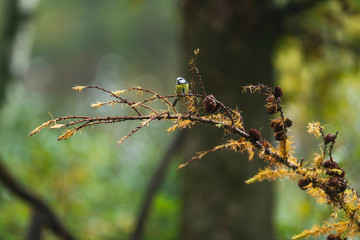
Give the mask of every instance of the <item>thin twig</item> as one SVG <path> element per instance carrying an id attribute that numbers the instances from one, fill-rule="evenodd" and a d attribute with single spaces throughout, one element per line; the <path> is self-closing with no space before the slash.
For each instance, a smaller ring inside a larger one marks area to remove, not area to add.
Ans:
<path id="1" fill-rule="evenodd" d="M 331 142 L 329 149 L 329 156 L 332 162 L 333 159 L 332 154 L 333 147 L 335 142 L 336 137 L 337 139 L 338 132 L 339 131 L 337 131 L 334 138 L 334 141 Z"/>
<path id="2" fill-rule="evenodd" d="M 202 77 L 197 66 L 197 57 L 199 53 L 199 49 L 195 49 L 197 50 L 194 50 L 194 55 L 189 62 L 190 68 L 190 70 L 192 74 L 192 80 L 194 79 L 194 75 L 195 75 L 200 84 L 200 86 L 202 90 L 202 93 L 205 97 L 206 95 L 206 93 L 202 78 Z"/>
<path id="3" fill-rule="evenodd" d="M 171 103 L 167 100 L 168 98 L 183 97 L 189 96 L 192 97 L 203 97 L 203 95 L 197 94 L 199 95 L 189 94 L 176 94 L 174 95 L 165 95 L 163 96 L 159 95 L 155 95 L 147 99 L 145 99 L 141 101 L 134 104 L 135 106 L 141 104 L 142 104 L 153 101 L 153 100 L 160 99 L 164 101 L 173 109 L 175 113 L 179 113 L 178 112 Z"/>
<path id="4" fill-rule="evenodd" d="M 216 99 L 217 104 L 218 104 L 226 111 L 229 116 L 230 119 L 233 126 L 235 126 L 234 120 L 232 116 L 228 107 L 227 107 L 221 102 L 217 100 Z"/>
<path id="5" fill-rule="evenodd" d="M 91 86 L 86 86 L 86 88 L 93 88 L 98 89 L 100 90 L 108 93 L 112 96 L 116 98 L 120 99 L 121 102 L 125 103 L 130 107 L 140 116 L 142 114 L 136 109 L 137 108 L 133 106 L 135 102 L 130 102 L 126 99 L 123 98 L 119 96 L 114 94 L 114 93 L 110 91 L 105 89 L 98 86 L 90 85 Z"/>
<path id="6" fill-rule="evenodd" d="M 319 130 L 321 134 L 322 138 L 323 140 L 325 136 L 323 129 L 323 127 L 319 126 Z M 323 154 L 324 157 L 326 154 L 327 148 L 327 144 L 324 143 Z M 330 161 L 333 161 L 331 158 Z"/>
<path id="7" fill-rule="evenodd" d="M 143 91 L 152 94 L 156 96 L 157 97 L 152 99 L 162 99 L 166 104 L 172 108 L 175 113 L 177 113 L 177 111 L 174 107 L 168 100 L 167 98 L 171 97 L 172 96 L 166 97 L 168 96 L 162 96 L 159 94 L 151 90 L 140 87 L 133 87 L 125 90 L 123 90 L 125 94 L 125 92 L 129 92 L 134 90 Z M 137 104 L 140 104 L 148 102 L 148 101 L 144 102 L 140 102 Z"/>
<path id="8" fill-rule="evenodd" d="M 91 105 L 92 108 L 98 108 L 104 105 L 108 105 L 113 106 L 113 104 L 118 103 L 123 103 L 122 101 L 116 100 L 111 100 L 113 101 L 102 102 L 98 102 L 94 104 Z M 158 112 L 154 109 L 147 105 L 139 103 L 140 104 L 136 104 L 147 109 L 151 111 L 156 114 L 158 114 Z"/>
<path id="9" fill-rule="evenodd" d="M 153 118 L 150 118 L 142 123 L 133 130 L 127 135 L 120 140 L 117 145 L 118 148 L 127 138 L 131 136 L 139 130 L 150 123 L 150 121 L 154 120 L 155 118 L 155 116 L 151 117 Z"/>

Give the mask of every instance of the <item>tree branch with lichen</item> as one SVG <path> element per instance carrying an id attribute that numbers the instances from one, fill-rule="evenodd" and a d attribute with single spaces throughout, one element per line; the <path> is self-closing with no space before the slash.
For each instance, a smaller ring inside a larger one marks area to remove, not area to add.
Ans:
<path id="1" fill-rule="evenodd" d="M 274 133 L 274 142 L 264 139 L 257 129 L 250 129 L 246 131 L 239 109 L 227 107 L 212 94 L 207 95 L 204 84 L 197 65 L 197 56 L 200 50 L 194 50 L 195 57 L 190 60 L 189 65 L 193 78 L 200 86 L 199 95 L 195 88 L 195 82 L 191 82 L 190 94 L 178 95 L 161 95 L 152 90 L 139 87 L 133 87 L 128 89 L 111 91 L 97 86 L 76 86 L 72 89 L 80 92 L 85 89 L 90 88 L 104 92 L 115 100 L 104 102 L 98 102 L 91 105 L 94 109 L 108 105 L 122 105 L 132 110 L 132 114 L 116 116 L 97 117 L 79 116 L 65 116 L 49 120 L 33 130 L 30 136 L 46 128 L 53 129 L 65 129 L 57 140 L 64 140 L 70 138 L 76 133 L 90 126 L 105 124 L 119 123 L 129 121 L 137 121 L 141 123 L 127 135 L 121 138 L 118 143 L 118 147 L 127 139 L 143 128 L 150 125 L 152 121 L 170 121 L 173 125 L 166 131 L 171 132 L 203 124 L 209 125 L 223 130 L 233 138 L 225 143 L 206 151 L 198 152 L 196 156 L 179 166 L 179 170 L 202 158 L 207 154 L 221 150 L 248 152 L 250 161 L 256 153 L 260 159 L 265 161 L 268 165 L 265 169 L 261 170 L 253 177 L 246 181 L 247 184 L 269 180 L 284 179 L 297 180 L 299 187 L 320 203 L 330 205 L 336 213 L 324 226 L 314 226 L 312 230 L 307 230 L 293 237 L 293 239 L 327 234 L 329 239 L 344 239 L 348 237 L 360 236 L 360 197 L 353 187 L 345 180 L 345 171 L 340 168 L 333 157 L 332 152 L 338 133 L 325 135 L 324 128 L 318 123 L 309 123 L 308 132 L 314 134 L 317 138 L 321 137 L 324 145 L 320 154 L 315 155 L 314 159 L 306 161 L 297 159 L 294 155 L 293 136 L 289 136 L 288 129 L 294 124 L 285 114 L 282 102 L 283 90 L 279 87 L 272 88 L 263 84 L 244 86 L 242 92 L 259 93 L 266 96 L 265 104 L 266 112 L 270 115 L 280 115 L 270 121 L 270 127 Z M 182 97 L 183 111 L 178 111 L 170 102 L 171 98 Z M 140 95 L 143 99 L 135 101 L 129 99 L 135 95 Z M 154 107 L 154 103 L 160 100 L 161 104 Z"/>

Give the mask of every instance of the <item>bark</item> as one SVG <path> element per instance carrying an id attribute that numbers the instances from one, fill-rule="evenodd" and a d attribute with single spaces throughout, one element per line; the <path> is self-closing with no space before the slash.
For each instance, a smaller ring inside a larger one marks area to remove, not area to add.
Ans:
<path id="1" fill-rule="evenodd" d="M 183 12 L 185 23 L 183 35 L 184 39 L 184 53 L 191 53 L 196 48 L 200 48 L 199 69 L 205 82 L 207 94 L 212 93 L 221 101 L 230 106 L 237 106 L 242 110 L 246 129 L 253 128 L 260 129 L 264 137 L 268 135 L 267 129 L 269 116 L 264 111 L 265 98 L 257 94 L 253 95 L 242 93 L 242 85 L 262 83 L 269 85 L 273 84 L 272 52 L 281 30 L 275 18 L 271 18 L 273 9 L 270 1 L 255 0 L 218 0 L 198 1 L 186 0 L 183 6 Z M 248 186 L 243 182 L 258 171 L 263 165 L 262 161 L 256 158 L 249 163 L 246 154 L 237 154 L 226 152 L 221 152 L 208 155 L 185 169 L 183 180 L 184 186 L 181 234 L 179 239 L 226 239 L 273 239 L 272 216 L 273 195 L 272 186 L 268 183 L 261 183 Z M 188 148 L 192 155 L 196 151 L 209 149 L 227 140 L 221 130 L 205 126 L 189 132 Z"/>

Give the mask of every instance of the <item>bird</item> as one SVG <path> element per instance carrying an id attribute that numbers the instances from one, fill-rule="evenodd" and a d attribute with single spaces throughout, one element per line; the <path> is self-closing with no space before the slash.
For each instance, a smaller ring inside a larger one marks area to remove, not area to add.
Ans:
<path id="1" fill-rule="evenodd" d="M 176 79 L 175 94 L 188 94 L 189 92 L 189 85 L 187 81 L 183 77 L 179 77 Z M 181 99 L 180 95 L 179 97 L 178 97 L 174 100 L 173 105 L 174 106 L 176 105 L 177 101 Z"/>

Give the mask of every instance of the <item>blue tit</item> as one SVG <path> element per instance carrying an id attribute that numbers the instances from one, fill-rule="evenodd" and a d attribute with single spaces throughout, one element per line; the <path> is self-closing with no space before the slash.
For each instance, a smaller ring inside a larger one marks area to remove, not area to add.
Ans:
<path id="1" fill-rule="evenodd" d="M 178 77 L 176 81 L 175 92 L 175 94 L 188 94 L 189 92 L 189 85 L 187 81 L 182 77 Z M 178 97 L 174 100 L 173 105 L 174 106 L 175 106 L 177 102 L 177 101 L 181 99 L 181 97 Z"/>

